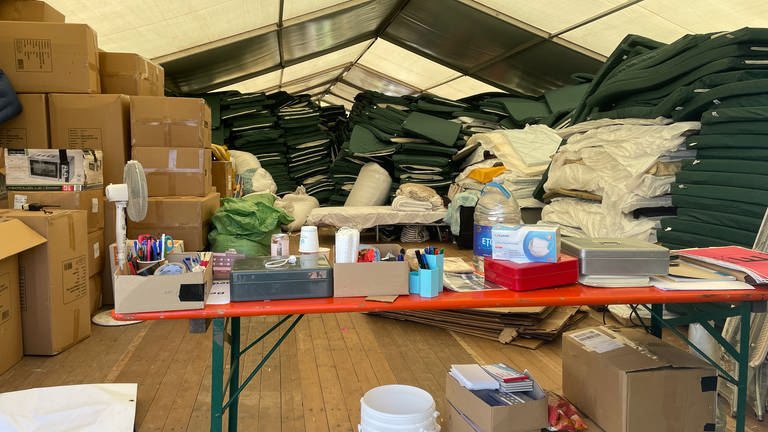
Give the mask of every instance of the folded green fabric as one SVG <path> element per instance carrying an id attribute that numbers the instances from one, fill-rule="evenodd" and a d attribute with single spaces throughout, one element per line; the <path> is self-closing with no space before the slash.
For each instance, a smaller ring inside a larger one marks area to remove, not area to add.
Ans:
<path id="1" fill-rule="evenodd" d="M 673 196 L 678 195 L 682 195 L 723 200 L 736 201 L 752 204 L 765 205 L 768 201 L 768 191 L 748 188 L 705 185 L 689 184 L 673 183 L 671 187 L 671 193 Z"/>
<path id="2" fill-rule="evenodd" d="M 717 107 L 710 109 L 704 112 L 701 117 L 701 122 L 703 126 L 727 122 L 750 122 L 764 120 L 768 117 L 768 94 L 760 95 L 765 97 L 766 106 L 740 107 L 723 108 Z"/>
<path id="3" fill-rule="evenodd" d="M 757 233 L 734 228 L 721 226 L 716 224 L 699 222 L 694 220 L 689 220 L 679 217 L 671 217 L 661 219 L 662 231 L 670 230 L 675 232 L 693 234 L 703 236 L 707 236 L 717 240 L 743 245 L 751 247 L 754 242 Z"/>
<path id="4" fill-rule="evenodd" d="M 367 129 L 359 125 L 357 125 L 353 128 L 350 140 L 349 150 L 355 154 L 365 154 L 380 153 L 389 154 L 394 153 L 397 149 L 399 145 L 387 144 L 380 141 Z"/>
<path id="5" fill-rule="evenodd" d="M 657 233 L 657 240 L 665 246 L 672 248 L 672 246 L 666 246 L 674 244 L 676 248 L 710 247 L 721 246 L 738 245 L 737 243 L 715 239 L 706 235 L 701 235 L 675 231 L 669 231 L 659 230 Z"/>
<path id="6" fill-rule="evenodd" d="M 765 174 L 768 170 L 768 162 L 762 161 L 743 160 L 733 159 L 718 159 L 711 158 L 707 159 L 700 159 L 683 161 L 681 167 L 682 171 L 696 171 L 719 172 L 734 173 L 757 174 Z"/>
<path id="7" fill-rule="evenodd" d="M 749 161 L 768 161 L 768 149 L 762 148 L 705 148 L 697 151 L 697 157 L 701 159 L 731 159 Z M 768 122 L 766 122 L 766 126 L 768 126 Z"/>
<path id="8" fill-rule="evenodd" d="M 459 149 L 455 147 L 450 148 L 438 145 L 418 143 L 403 143 L 399 145 L 403 153 L 413 153 L 418 154 L 422 153 L 427 155 L 434 154 L 439 154 L 446 157 L 450 157 L 458 153 Z"/>
<path id="9" fill-rule="evenodd" d="M 733 97 L 758 94 L 762 94 L 768 91 L 768 79 L 754 79 L 756 80 L 745 81 L 726 84 L 712 88 L 705 92 L 699 94 L 684 105 L 681 109 L 677 110 L 673 113 L 673 119 L 677 121 L 698 119 L 704 111 L 714 107 L 719 100 Z"/>
<path id="10" fill-rule="evenodd" d="M 442 156 L 432 155 L 434 156 L 426 155 L 422 155 L 403 153 L 399 153 L 392 156 L 393 162 L 397 165 L 419 165 L 437 167 L 441 168 L 446 167 L 450 164 L 450 159 Z"/>
<path id="11" fill-rule="evenodd" d="M 448 147 L 452 147 L 455 143 L 458 137 L 461 126 L 460 124 L 433 116 L 417 112 L 411 112 L 403 123 L 402 128 L 420 136 L 442 144 Z"/>
<path id="12" fill-rule="evenodd" d="M 734 228 L 755 233 L 757 233 L 762 222 L 762 218 L 745 216 L 733 213 L 730 209 L 724 208 L 717 212 L 718 207 L 714 207 L 709 210 L 686 208 L 677 208 L 677 216 L 684 220 L 689 220 L 704 223 L 714 224 L 720 226 Z"/>
<path id="13" fill-rule="evenodd" d="M 686 138 L 686 146 L 690 149 L 717 148 L 768 148 L 768 135 L 759 135 L 755 134 L 747 135 L 727 135 L 696 135 Z"/>
<path id="14" fill-rule="evenodd" d="M 718 209 L 724 211 L 728 210 L 745 217 L 756 218 L 762 219 L 767 207 L 764 203 L 760 204 L 753 204 L 730 200 L 716 199 L 696 196 L 672 194 L 672 204 L 679 208 L 688 208 L 696 210 L 709 210 Z"/>
<path id="15" fill-rule="evenodd" d="M 686 184 L 696 184 L 747 188 L 751 188 L 768 191 L 768 175 L 763 175 L 727 172 L 686 171 L 684 170 L 676 173 L 676 182 Z M 762 174 L 768 174 L 767 171 Z"/>

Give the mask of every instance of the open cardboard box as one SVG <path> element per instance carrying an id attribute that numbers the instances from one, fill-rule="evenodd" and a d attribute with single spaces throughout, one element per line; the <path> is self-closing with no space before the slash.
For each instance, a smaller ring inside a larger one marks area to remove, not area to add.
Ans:
<path id="1" fill-rule="evenodd" d="M 544 428 L 548 427 L 548 409 L 546 395 L 540 386 L 534 381 L 534 391 L 524 393 L 533 400 L 521 404 L 506 406 L 491 406 L 464 387 L 454 378 L 447 373 L 445 394 L 451 408 L 457 412 L 450 412 L 450 424 L 466 424 L 469 428 L 450 428 L 457 431 L 472 430 L 483 432 L 537 432 Z"/>
<path id="2" fill-rule="evenodd" d="M 213 267 L 210 261 L 203 272 L 188 272 L 172 275 L 158 275 L 142 276 L 129 274 L 127 269 L 118 268 L 115 273 L 114 292 L 115 312 L 120 313 L 130 313 L 162 311 L 202 309 L 205 305 L 212 283 Z M 195 252 L 172 254 L 167 255 L 167 261 L 181 263 L 185 256 L 199 255 Z"/>
<path id="3" fill-rule="evenodd" d="M 409 267 L 407 261 L 382 261 L 378 262 L 358 263 L 333 263 L 333 275 L 334 297 L 376 296 L 399 295 L 409 295 L 408 280 Z M 397 244 L 379 244 L 374 246 L 378 248 L 382 257 L 390 253 L 396 256 L 400 254 L 401 246 Z"/>

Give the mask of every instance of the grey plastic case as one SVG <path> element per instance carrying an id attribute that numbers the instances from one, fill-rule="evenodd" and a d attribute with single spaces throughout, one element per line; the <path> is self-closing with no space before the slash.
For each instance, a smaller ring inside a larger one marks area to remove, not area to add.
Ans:
<path id="1" fill-rule="evenodd" d="M 632 239 L 608 238 L 568 238 L 561 239 L 561 251 L 578 258 L 580 273 L 586 275 L 615 275 L 644 276 L 667 274 L 669 269 L 669 249 L 642 240 Z"/>
<path id="2" fill-rule="evenodd" d="M 299 256 L 294 264 L 287 263 L 275 268 L 267 268 L 264 264 L 278 260 L 287 260 L 288 257 L 256 257 L 239 259 L 233 262 L 230 277 L 230 296 L 232 302 L 266 300 L 326 297 L 333 296 L 332 270 L 325 256 L 317 254 Z"/>

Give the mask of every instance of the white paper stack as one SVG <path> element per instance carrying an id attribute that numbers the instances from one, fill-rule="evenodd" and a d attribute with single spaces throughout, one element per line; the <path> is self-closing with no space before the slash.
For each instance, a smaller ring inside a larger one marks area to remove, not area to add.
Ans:
<path id="1" fill-rule="evenodd" d="M 470 390 L 499 389 L 499 383 L 478 364 L 456 364 L 451 366 L 449 374 L 455 378 L 461 385 Z"/>

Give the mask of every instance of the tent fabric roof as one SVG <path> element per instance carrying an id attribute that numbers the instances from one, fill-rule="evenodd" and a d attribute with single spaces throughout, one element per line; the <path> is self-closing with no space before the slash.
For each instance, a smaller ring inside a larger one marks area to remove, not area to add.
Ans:
<path id="1" fill-rule="evenodd" d="M 181 94 L 226 90 L 305 93 L 329 103 L 342 103 L 349 107 L 357 90 L 370 89 L 393 95 L 427 92 L 454 99 L 486 91 L 503 91 L 534 96 L 572 82 L 571 75 L 578 72 L 594 72 L 628 32 L 669 43 L 685 34 L 732 30 L 742 27 L 765 27 L 768 22 L 768 3 L 760 0 L 698 0 L 693 8 L 689 2 L 656 0 L 549 0 L 532 2 L 520 0 L 168 0 L 46 0 L 66 15 L 68 22 L 86 22 L 98 32 L 100 49 L 116 52 L 135 52 L 161 63 L 166 69 L 166 87 Z"/>

